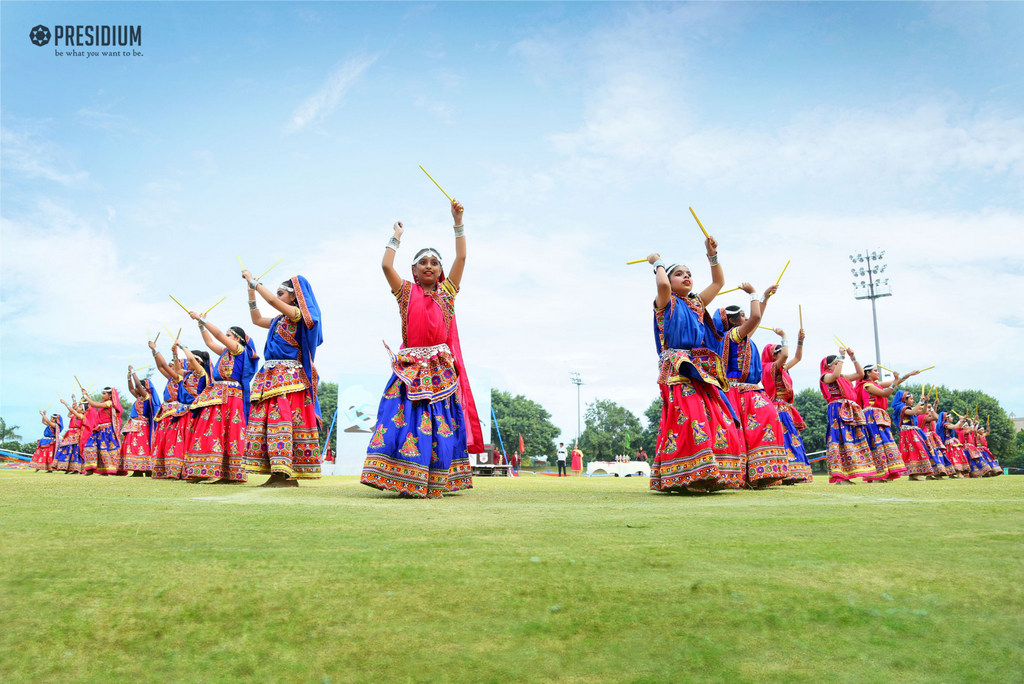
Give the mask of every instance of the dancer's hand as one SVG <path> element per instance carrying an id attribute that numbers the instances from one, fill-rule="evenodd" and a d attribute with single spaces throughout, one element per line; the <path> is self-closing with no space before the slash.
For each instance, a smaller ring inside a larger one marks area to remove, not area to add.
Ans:
<path id="1" fill-rule="evenodd" d="M 394 234 L 396 238 L 400 239 L 404 232 L 404 228 L 401 221 L 396 221 L 393 226 Z"/>
<path id="2" fill-rule="evenodd" d="M 709 235 L 705 241 L 706 252 L 708 257 L 714 257 L 717 253 L 718 247 L 718 243 L 713 237 Z"/>
<path id="3" fill-rule="evenodd" d="M 462 225 L 463 219 L 464 206 L 459 202 L 455 200 L 452 200 L 451 209 L 452 216 L 456 226 Z"/>
<path id="4" fill-rule="evenodd" d="M 756 290 L 751 284 L 747 282 L 743 282 L 738 288 L 749 294 L 754 294 Z"/>

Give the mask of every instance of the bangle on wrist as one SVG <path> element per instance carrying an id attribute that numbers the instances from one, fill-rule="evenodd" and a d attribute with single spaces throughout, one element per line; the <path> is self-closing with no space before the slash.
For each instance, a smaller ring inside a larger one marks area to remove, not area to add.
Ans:
<path id="1" fill-rule="evenodd" d="M 788 346 L 788 343 L 786 338 L 782 338 L 779 344 L 781 345 L 779 346 Z"/>
<path id="2" fill-rule="evenodd" d="M 250 310 L 252 311 L 256 311 L 257 309 L 257 304 L 256 300 L 253 299 L 248 301 L 248 305 Z"/>
<path id="3" fill-rule="evenodd" d="M 255 291 L 259 285 L 260 283 L 254 280 L 251 280 L 247 282 L 249 289 Z"/>
<path id="4" fill-rule="evenodd" d="M 653 265 L 653 270 L 656 274 L 658 268 L 661 267 L 661 268 L 666 270 L 667 273 L 667 268 L 664 263 L 661 259 L 658 259 Z"/>
<path id="5" fill-rule="evenodd" d="M 759 303 L 760 299 L 759 296 L 755 293 L 750 293 L 750 301 L 753 302 L 758 301 Z"/>
<path id="6" fill-rule="evenodd" d="M 454 226 L 454 234 L 456 238 L 463 237 L 465 236 L 465 229 L 464 225 L 460 224 Z"/>
<path id="7" fill-rule="evenodd" d="M 709 262 L 711 266 L 715 266 L 719 265 L 719 262 L 717 252 L 715 254 L 709 255 L 708 256 Z"/>
<path id="8" fill-rule="evenodd" d="M 389 240 L 386 245 L 386 249 L 391 249 L 397 252 L 400 246 L 400 240 L 397 236 L 392 236 Z"/>

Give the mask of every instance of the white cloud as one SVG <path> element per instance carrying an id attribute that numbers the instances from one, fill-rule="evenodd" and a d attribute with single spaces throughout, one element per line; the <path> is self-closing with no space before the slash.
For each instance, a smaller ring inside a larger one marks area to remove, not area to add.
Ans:
<path id="1" fill-rule="evenodd" d="M 379 55 L 372 55 L 353 58 L 339 64 L 334 68 L 318 91 L 300 104 L 295 110 L 286 128 L 287 132 L 292 133 L 305 129 L 311 124 L 328 116 L 335 111 L 342 102 L 346 94 L 363 73 L 378 60 Z"/>
<path id="2" fill-rule="evenodd" d="M 3 164 L 8 171 L 29 179 L 40 178 L 58 183 L 66 186 L 82 184 L 88 180 L 88 174 L 75 169 L 63 150 L 50 142 L 40 140 L 31 132 L 17 130 L 6 124 L 0 133 L 3 151 Z"/>

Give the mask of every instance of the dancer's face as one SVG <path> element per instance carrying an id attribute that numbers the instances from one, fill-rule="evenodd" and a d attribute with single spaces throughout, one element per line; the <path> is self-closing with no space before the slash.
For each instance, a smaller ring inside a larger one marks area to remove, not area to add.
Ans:
<path id="1" fill-rule="evenodd" d="M 281 287 L 279 287 L 276 292 L 276 296 L 286 304 L 294 306 L 297 300 L 294 292 L 290 292 L 286 290 Z M 291 286 L 289 283 L 289 287 Z"/>
<path id="2" fill-rule="evenodd" d="M 436 285 L 441 273 L 441 262 L 435 257 L 431 255 L 424 255 L 414 264 L 413 271 L 415 280 L 422 286 L 431 286 Z"/>
<path id="3" fill-rule="evenodd" d="M 680 296 L 686 296 L 692 291 L 692 275 L 689 268 L 681 264 L 675 268 L 669 277 L 672 292 Z"/>

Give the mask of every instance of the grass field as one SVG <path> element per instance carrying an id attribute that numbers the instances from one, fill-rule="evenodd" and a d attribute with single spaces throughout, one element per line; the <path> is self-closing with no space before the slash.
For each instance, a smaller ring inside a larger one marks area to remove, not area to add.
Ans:
<path id="1" fill-rule="evenodd" d="M 405 500 L 361 486 L 352 478 L 329 478 L 294 489 L 264 489 L 0 470 L 0 682 L 80 681 L 192 681 L 329 682 L 362 681 L 835 681 L 839 682 L 1022 681 L 1024 622 L 1024 477 L 837 487 L 821 483 L 757 492 L 730 492 L 701 497 L 650 493 L 640 478 L 476 478 L 475 489 L 437 501 Z"/>

